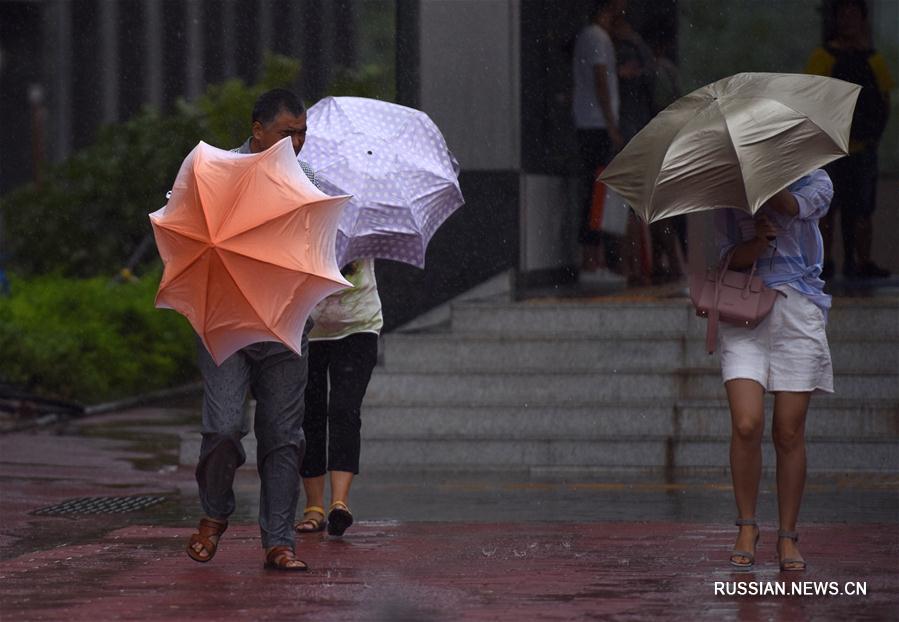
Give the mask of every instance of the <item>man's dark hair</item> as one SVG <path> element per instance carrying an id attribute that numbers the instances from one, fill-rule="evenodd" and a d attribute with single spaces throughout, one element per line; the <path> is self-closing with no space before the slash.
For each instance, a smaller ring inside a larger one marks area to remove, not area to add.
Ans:
<path id="1" fill-rule="evenodd" d="M 306 110 L 304 105 L 294 93 L 285 89 L 278 88 L 266 92 L 259 96 L 254 105 L 252 112 L 252 122 L 258 121 L 264 126 L 272 122 L 280 112 L 285 111 L 295 116 L 301 116 Z"/>

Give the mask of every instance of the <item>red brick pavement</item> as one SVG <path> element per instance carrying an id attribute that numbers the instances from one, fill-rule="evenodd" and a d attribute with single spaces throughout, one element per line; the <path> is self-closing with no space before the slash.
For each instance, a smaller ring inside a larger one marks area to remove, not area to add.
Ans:
<path id="1" fill-rule="evenodd" d="M 529 508 L 545 494 L 539 488 L 532 497 L 503 497 L 502 488 L 488 488 L 471 502 L 471 518 L 488 518 L 487 498 L 495 505 L 518 504 L 522 520 L 429 522 L 360 522 L 340 541 L 317 535 L 302 536 L 298 552 L 313 568 L 307 575 L 263 571 L 257 528 L 248 512 L 235 520 L 212 563 L 196 564 L 183 551 L 194 521 L 195 489 L 190 468 L 176 468 L 177 416 L 165 424 L 173 442 L 145 420 L 166 421 L 160 413 L 142 412 L 84 422 L 72 428 L 0 435 L 0 621 L 56 620 L 102 622 L 108 620 L 554 620 L 896 620 L 899 606 L 899 533 L 891 479 L 879 493 L 859 491 L 858 503 L 888 504 L 867 523 L 802 523 L 802 549 L 811 566 L 806 573 L 779 574 L 774 557 L 774 525 L 764 521 L 756 571 L 732 572 L 726 560 L 737 529 L 727 524 L 675 520 L 630 521 L 528 522 Z M 30 514 L 37 508 L 80 496 L 162 493 L 183 500 L 157 512 L 65 518 Z M 864 581 L 867 596 L 715 595 L 715 582 L 733 582 L 770 589 L 806 581 L 808 590 Z M 667 493 L 635 490 L 628 515 L 638 520 Z M 385 486 L 384 494 L 393 495 L 385 507 L 406 508 L 416 503 L 414 488 Z M 681 503 L 703 503 L 694 489 L 677 489 Z M 445 503 L 447 512 L 466 500 L 460 493 Z"/>
<path id="2" fill-rule="evenodd" d="M 895 526 L 814 525 L 804 529 L 803 548 L 811 564 L 807 573 L 779 573 L 775 563 L 771 530 L 764 530 L 756 572 L 732 572 L 725 562 L 734 531 L 716 526 L 659 522 L 647 523 L 546 524 L 387 523 L 358 525 L 341 541 L 318 535 L 302 537 L 299 552 L 312 568 L 308 574 L 289 574 L 263 570 L 256 526 L 236 524 L 224 537 L 218 556 L 207 565 L 193 562 L 182 552 L 189 529 L 137 525 L 115 530 L 86 542 L 27 552 L 3 562 L 0 578 L 3 620 L 285 620 L 574 620 L 578 619 L 653 620 L 729 619 L 750 620 L 895 620 L 899 593 Z M 794 582 L 835 582 L 841 591 L 846 582 L 866 582 L 867 596 L 715 596 L 715 582 L 753 582 L 783 582 L 790 591 Z"/>

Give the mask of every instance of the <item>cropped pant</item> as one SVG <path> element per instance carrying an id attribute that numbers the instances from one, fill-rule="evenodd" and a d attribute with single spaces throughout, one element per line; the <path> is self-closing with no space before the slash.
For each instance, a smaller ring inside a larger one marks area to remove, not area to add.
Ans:
<path id="1" fill-rule="evenodd" d="M 307 445 L 301 471 L 302 477 L 307 478 L 323 476 L 327 471 L 344 471 L 358 474 L 361 445 L 361 405 L 374 367 L 377 361 L 378 334 L 361 332 L 336 340 L 317 340 L 310 343 L 308 383 L 306 391 L 306 414 L 303 424 Z"/>

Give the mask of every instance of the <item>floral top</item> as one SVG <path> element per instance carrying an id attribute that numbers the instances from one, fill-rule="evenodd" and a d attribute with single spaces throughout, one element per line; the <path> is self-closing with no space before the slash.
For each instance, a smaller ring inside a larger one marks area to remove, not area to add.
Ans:
<path id="1" fill-rule="evenodd" d="M 368 332 L 379 334 L 383 326 L 382 305 L 378 294 L 374 266 L 374 259 L 368 258 L 354 261 L 343 268 L 342 273 L 354 287 L 331 294 L 316 306 L 311 315 L 315 325 L 309 335 L 309 340 L 335 340 L 360 332 Z"/>

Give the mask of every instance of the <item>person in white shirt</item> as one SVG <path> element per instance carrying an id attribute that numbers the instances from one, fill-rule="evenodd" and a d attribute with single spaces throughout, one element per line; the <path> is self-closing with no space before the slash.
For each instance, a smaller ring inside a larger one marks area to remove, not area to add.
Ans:
<path id="1" fill-rule="evenodd" d="M 573 117 L 576 130 L 582 170 L 584 208 L 581 219 L 581 243 L 584 247 L 583 269 L 593 271 L 603 263 L 599 258 L 601 232 L 590 226 L 590 208 L 592 204 L 593 185 L 598 173 L 598 168 L 608 163 L 614 153 L 623 148 L 624 142 L 619 129 L 619 99 L 617 65 L 615 49 L 609 33 L 616 16 L 624 13 L 627 0 L 596 0 L 592 22 L 582 29 L 575 42 L 573 58 Z"/>

